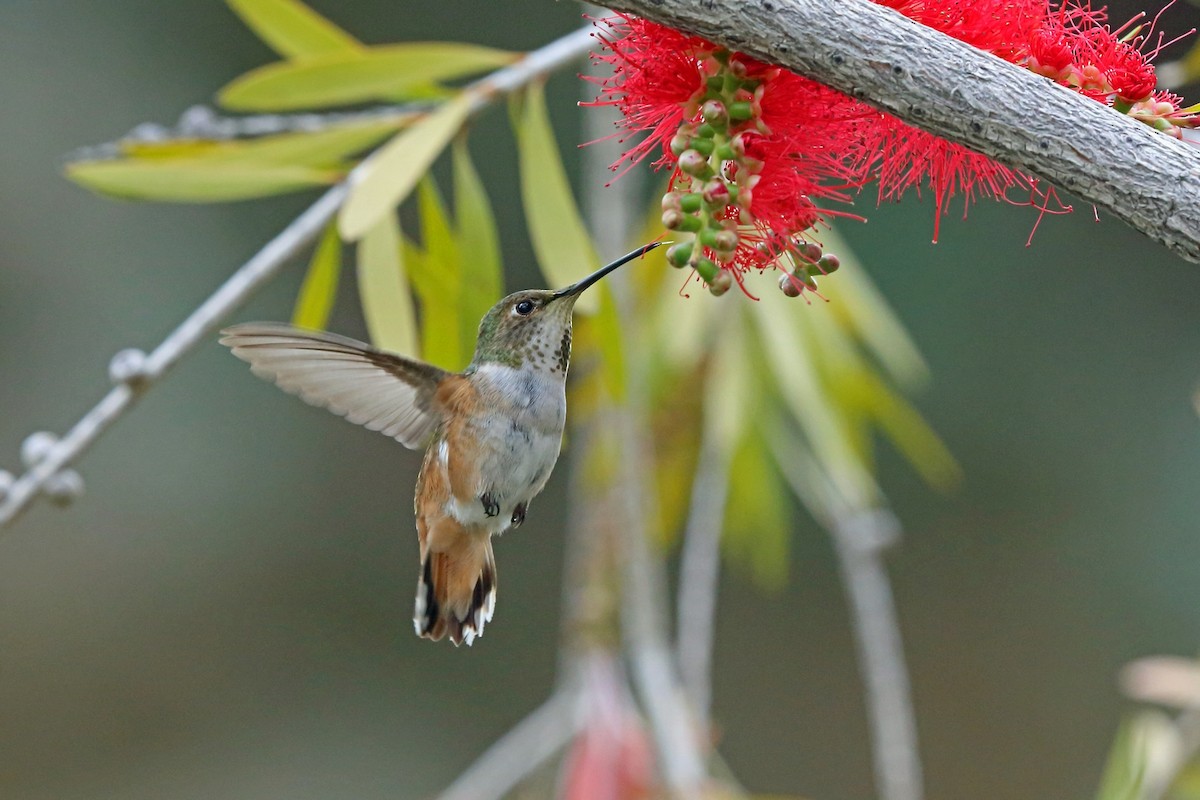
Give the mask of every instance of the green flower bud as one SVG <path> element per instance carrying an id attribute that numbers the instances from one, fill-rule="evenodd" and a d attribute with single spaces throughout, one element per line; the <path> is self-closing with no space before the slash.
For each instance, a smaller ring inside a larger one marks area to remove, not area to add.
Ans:
<path id="1" fill-rule="evenodd" d="M 736 249 L 739 242 L 739 238 L 736 232 L 723 230 L 714 234 L 714 242 L 711 246 L 716 250 L 723 253 L 733 253 Z"/>
<path id="2" fill-rule="evenodd" d="M 673 154 L 678 157 L 690 147 L 691 141 L 691 136 L 681 131 L 672 138 L 670 144 L 670 148 Z"/>
<path id="3" fill-rule="evenodd" d="M 797 255 L 806 262 L 815 263 L 822 257 L 822 248 L 817 244 L 810 242 L 801 242 L 796 249 Z"/>
<path id="4" fill-rule="evenodd" d="M 669 230 L 676 230 L 694 232 L 698 231 L 702 226 L 702 222 L 698 217 L 686 214 L 681 211 L 675 210 L 668 210 L 663 213 L 662 218 L 662 225 Z"/>
<path id="5" fill-rule="evenodd" d="M 706 123 L 715 128 L 724 128 L 728 121 L 729 117 L 724 104 L 718 100 L 708 100 L 702 106 L 701 113 Z"/>
<path id="6" fill-rule="evenodd" d="M 741 102 L 735 102 L 728 107 L 728 115 L 731 120 L 737 122 L 748 120 L 755 114 L 751 103 Z"/>
<path id="7" fill-rule="evenodd" d="M 661 211 L 677 210 L 681 210 L 681 194 L 677 191 L 672 191 L 663 195 L 661 202 Z"/>
<path id="8" fill-rule="evenodd" d="M 681 154 L 678 161 L 680 169 L 684 172 L 695 177 L 706 179 L 712 174 L 712 170 L 705 156 L 697 150 L 693 148 L 686 151 Z"/>
<path id="9" fill-rule="evenodd" d="M 699 193 L 693 192 L 681 196 L 679 208 L 689 214 L 697 212 L 701 209 L 703 202 L 703 196 Z"/>
<path id="10" fill-rule="evenodd" d="M 666 257 L 668 261 L 673 267 L 680 268 L 687 266 L 693 251 L 693 242 L 689 241 L 674 244 L 667 250 Z"/>
<path id="11" fill-rule="evenodd" d="M 733 284 L 733 279 L 730 273 L 726 270 L 722 269 L 709 281 L 709 290 L 712 295 L 717 297 L 721 296 L 729 291 Z"/>
<path id="12" fill-rule="evenodd" d="M 781 290 L 786 296 L 794 298 L 799 296 L 802 292 L 802 288 L 795 278 L 790 273 L 783 273 L 780 277 L 778 283 Z"/>
<path id="13" fill-rule="evenodd" d="M 710 138 L 700 138 L 698 137 L 692 140 L 691 145 L 693 149 L 701 153 L 706 158 L 713 153 L 716 146 L 714 140 Z"/>
<path id="14" fill-rule="evenodd" d="M 829 274 L 838 270 L 840 266 L 840 259 L 832 253 L 821 256 L 817 262 L 817 267 L 821 270 L 823 274 Z"/>
<path id="15" fill-rule="evenodd" d="M 694 264 L 696 271 L 705 282 L 711 284 L 718 273 L 718 268 L 712 260 L 702 255 Z"/>

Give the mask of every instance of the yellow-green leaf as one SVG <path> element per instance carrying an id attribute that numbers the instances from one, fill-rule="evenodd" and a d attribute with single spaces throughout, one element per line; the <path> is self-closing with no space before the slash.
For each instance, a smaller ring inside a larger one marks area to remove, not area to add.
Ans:
<path id="1" fill-rule="evenodd" d="M 456 228 L 463 290 L 461 294 L 462 340 L 469 348 L 474 342 L 479 322 L 495 302 L 499 300 L 502 292 L 502 259 L 496 223 L 487 193 L 470 158 L 465 137 L 459 136 L 452 147 L 453 180 Z"/>
<path id="2" fill-rule="evenodd" d="M 341 177 L 341 171 L 299 165 L 232 162 L 216 162 L 206 159 L 124 160 L 79 162 L 66 166 L 67 178 L 95 191 L 128 199 L 180 202 L 222 202 L 275 195 L 333 183 Z"/>
<path id="3" fill-rule="evenodd" d="M 625 400 L 626 392 L 626 368 L 621 324 L 613 294 L 606 284 L 587 290 L 598 295 L 598 311 L 589 321 L 593 326 L 599 349 L 602 363 L 597 367 L 603 371 L 604 384 L 613 400 L 619 403 Z"/>
<path id="4" fill-rule="evenodd" d="M 871 419 L 881 427 L 888 438 L 907 459 L 927 483 L 939 489 L 948 490 L 958 485 L 962 477 L 961 469 L 945 445 L 913 407 L 874 374 L 864 369 L 860 374 L 859 401 L 870 411 Z"/>
<path id="5" fill-rule="evenodd" d="M 325 230 L 315 249 L 297 299 L 292 318 L 293 324 L 299 327 L 316 330 L 325 330 L 336 299 L 341 267 L 341 242 L 335 226 L 330 224 Z"/>
<path id="6" fill-rule="evenodd" d="M 360 42 L 298 0 L 227 0 L 230 7 L 267 45 L 285 58 L 307 57 L 336 52 L 358 52 L 363 48 Z"/>
<path id="7" fill-rule="evenodd" d="M 599 267 L 597 255 L 580 215 L 560 158 L 560 152 L 549 120 L 542 84 L 534 83 L 525 93 L 517 134 L 520 168 L 521 194 L 532 245 L 543 274 L 552 288 L 564 287 L 584 277 Z M 575 306 L 585 313 L 594 313 L 600 305 L 595 292 L 585 292 Z"/>
<path id="8" fill-rule="evenodd" d="M 500 67 L 515 60 L 517 53 L 475 45 L 456 43 L 416 42 L 367 48 L 362 51 L 329 53 L 297 60 L 275 62 L 247 72 L 224 87 L 218 95 L 219 102 L 227 108 L 244 111 L 282 111 L 321 108 L 404 97 L 407 89 L 427 91 L 431 83 L 453 79 Z"/>
<path id="9" fill-rule="evenodd" d="M 356 181 L 338 219 L 340 232 L 346 241 L 357 241 L 406 197 L 464 123 L 470 111 L 470 97 L 460 95 L 395 137 L 382 147 L 356 170 Z"/>
<path id="10" fill-rule="evenodd" d="M 757 323 L 764 353 L 781 396 L 811 442 L 814 455 L 827 472 L 845 501 L 855 505 L 870 503 L 876 491 L 876 485 L 855 450 L 852 434 L 822 384 L 808 348 L 820 347 L 821 343 L 807 331 L 804 315 L 809 309 L 799 308 L 780 292 L 763 292 L 761 300 L 748 312 Z"/>
<path id="11" fill-rule="evenodd" d="M 417 195 L 424 249 L 421 273 L 413 272 L 412 276 L 421 304 L 422 330 L 422 357 L 434 365 L 453 370 L 461 370 L 470 360 L 470 353 L 461 341 L 460 311 L 461 280 L 457 248 L 442 200 L 432 179 L 428 176 L 419 183 Z"/>
<path id="12" fill-rule="evenodd" d="M 360 297 L 364 316 L 371 340 L 377 347 L 412 356 L 418 353 L 415 317 L 412 300 L 401 260 L 401 252 L 399 226 L 393 216 L 389 215 L 376 223 L 364 236 L 358 246 L 358 273 Z"/>
<path id="13" fill-rule="evenodd" d="M 907 385 L 919 384 L 927 380 L 929 370 L 919 351 L 906 330 L 846 243 L 833 228 L 821 234 L 825 249 L 838 255 L 842 265 L 840 270 L 826 280 L 821 279 L 821 286 L 831 300 L 831 309 L 874 355 L 895 379 Z"/>
<path id="14" fill-rule="evenodd" d="M 716 337 L 715 350 L 706 376 L 703 433 L 705 442 L 711 441 L 726 463 L 745 436 L 747 422 L 753 413 L 761 413 L 765 398 L 756 395 L 755 377 L 748 364 L 750 358 L 745 345 L 746 337 L 738 320 L 727 320 L 721 325 Z"/>
<path id="15" fill-rule="evenodd" d="M 768 589 L 779 589 L 786 583 L 789 551 L 787 497 L 781 485 L 780 478 L 771 461 L 767 449 L 757 435 L 744 438 L 735 451 L 730 466 L 730 483 L 724 523 L 723 549 L 733 558 L 745 565 L 758 583 Z"/>

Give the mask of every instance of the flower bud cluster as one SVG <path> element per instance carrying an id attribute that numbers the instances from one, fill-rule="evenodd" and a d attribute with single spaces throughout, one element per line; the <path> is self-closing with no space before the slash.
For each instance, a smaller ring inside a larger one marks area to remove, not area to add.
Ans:
<path id="1" fill-rule="evenodd" d="M 759 181 L 764 164 L 748 152 L 751 137 L 768 133 L 760 115 L 764 75 L 751 75 L 738 56 L 718 48 L 703 61 L 704 86 L 689 102 L 683 121 L 669 143 L 678 167 L 669 192 L 662 198 L 662 223 L 669 231 L 693 234 L 669 248 L 666 259 L 676 268 L 693 268 L 714 295 L 722 295 L 733 286 L 735 253 L 744 242 L 744 231 L 755 222 L 750 210 L 754 187 Z"/>
<path id="2" fill-rule="evenodd" d="M 824 252 L 820 245 L 812 242 L 797 241 L 787 250 L 786 259 L 793 265 L 791 271 L 783 271 L 779 279 L 779 288 L 787 297 L 798 297 L 805 291 L 817 292 L 817 275 L 827 275 L 837 270 L 840 266 L 840 260 L 836 255 Z"/>

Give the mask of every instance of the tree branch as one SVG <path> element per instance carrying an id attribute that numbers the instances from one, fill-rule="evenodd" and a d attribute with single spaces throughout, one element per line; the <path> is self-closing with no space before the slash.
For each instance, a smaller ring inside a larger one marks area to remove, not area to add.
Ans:
<path id="1" fill-rule="evenodd" d="M 1016 169 L 1039 176 L 1110 213 L 1190 261 L 1200 262 L 1200 151 L 1035 74 L 908 19 L 893 10 L 863 0 L 616 0 L 609 7 L 702 36 L 719 44 L 786 67 L 886 111 L 919 128 L 970 147 Z"/>
<path id="2" fill-rule="evenodd" d="M 560 689 L 543 704 L 495 742 L 442 793 L 439 800 L 490 800 L 503 797 L 523 779 L 531 774 L 567 744 L 580 727 L 583 718 L 579 711 L 582 699 L 577 689 Z"/>
<path id="3" fill-rule="evenodd" d="M 215 331 L 227 316 L 280 271 L 284 265 L 314 239 L 335 214 L 346 197 L 348 184 L 345 180 L 328 191 L 233 274 L 227 281 L 146 357 L 138 351 L 123 351 L 114 359 L 109 372 L 117 385 L 90 411 L 76 423 L 65 437 L 26 461 L 27 471 L 10 485 L 0 488 L 0 529 L 10 524 L 44 488 L 73 463 L 118 419 L 179 360 Z M 591 47 L 593 28 L 590 24 L 527 54 L 523 59 L 463 88 L 472 98 L 471 112 L 475 113 L 516 89 L 585 55 Z"/>
<path id="4" fill-rule="evenodd" d="M 881 800 L 922 800 L 923 778 L 910 685 L 892 591 L 883 560 L 883 551 L 900 538 L 900 524 L 888 508 L 855 508 L 844 500 L 816 463 L 799 448 L 785 446 L 789 438 L 781 429 L 771 437 L 772 453 L 780 471 L 799 498 L 832 536 L 851 614 L 870 725 L 873 763 L 877 790 Z"/>

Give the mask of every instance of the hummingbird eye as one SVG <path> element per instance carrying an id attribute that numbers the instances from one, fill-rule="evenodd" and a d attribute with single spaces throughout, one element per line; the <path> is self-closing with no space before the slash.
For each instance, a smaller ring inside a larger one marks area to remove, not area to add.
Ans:
<path id="1" fill-rule="evenodd" d="M 525 299 L 515 304 L 514 309 L 517 314 L 523 316 L 527 316 L 533 312 L 535 305 L 531 300 Z"/>

